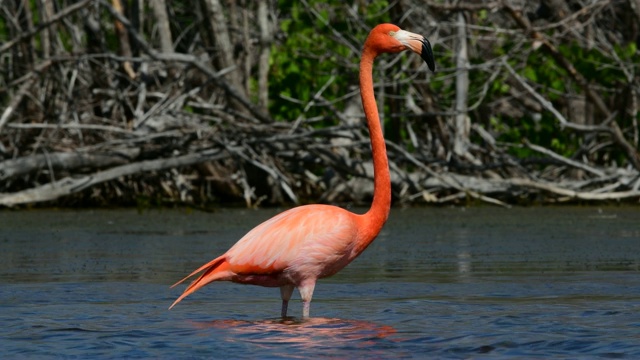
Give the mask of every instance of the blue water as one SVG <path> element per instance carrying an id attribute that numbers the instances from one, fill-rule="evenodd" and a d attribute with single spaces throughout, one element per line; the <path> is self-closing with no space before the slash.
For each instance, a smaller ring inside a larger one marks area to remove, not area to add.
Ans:
<path id="1" fill-rule="evenodd" d="M 226 249 L 253 226 L 277 211 L 225 209 L 210 213 L 181 210 L 138 212 L 130 210 L 0 212 L 0 358 L 311 358 L 540 358 L 640 358 L 640 208 L 525 208 L 507 209 L 483 208 L 394 209 L 382 234 L 359 259 L 333 278 L 321 280 L 316 287 L 309 320 L 302 320 L 298 293 L 290 306 L 291 318 L 279 319 L 280 303 L 278 289 L 223 283 L 212 284 L 184 300 L 171 311 L 166 310 L 183 288 L 169 289 L 170 285 Z"/>

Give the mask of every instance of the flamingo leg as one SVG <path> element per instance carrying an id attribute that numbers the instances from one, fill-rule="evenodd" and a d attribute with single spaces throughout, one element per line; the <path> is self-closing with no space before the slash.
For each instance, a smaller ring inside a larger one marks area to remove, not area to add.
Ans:
<path id="1" fill-rule="evenodd" d="M 284 285 L 280 287 L 281 296 L 282 300 L 282 305 L 281 316 L 284 318 L 287 314 L 288 304 L 291 297 L 294 289 L 294 285 Z"/>
<path id="2" fill-rule="evenodd" d="M 298 287 L 303 303 L 303 311 L 302 318 L 309 318 L 310 310 L 310 304 L 315 286 L 315 281 L 311 281 L 304 284 Z"/>

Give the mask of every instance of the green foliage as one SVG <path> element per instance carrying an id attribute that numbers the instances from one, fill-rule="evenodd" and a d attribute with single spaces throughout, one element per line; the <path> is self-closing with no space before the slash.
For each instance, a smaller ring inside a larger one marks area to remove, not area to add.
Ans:
<path id="1" fill-rule="evenodd" d="M 562 155 L 571 156 L 580 146 L 582 137 L 570 131 L 560 131 L 557 118 L 544 109 L 535 119 L 529 114 L 521 118 L 514 118 L 498 115 L 492 115 L 489 125 L 493 132 L 498 134 L 498 140 L 510 143 L 518 144 L 525 138 L 534 143 L 545 147 Z M 509 60 L 512 67 L 519 70 L 520 75 L 532 85 L 540 95 L 552 102 L 557 109 L 563 109 L 567 94 L 584 95 L 583 90 L 556 61 L 547 52 L 536 50 L 529 52 L 524 62 L 517 62 L 513 57 Z M 561 53 L 588 82 L 593 87 L 600 89 L 617 89 L 626 77 L 620 65 L 611 63 L 611 54 L 604 53 L 595 47 L 589 48 L 574 41 L 557 45 Z M 614 50 L 621 62 L 635 73 L 640 63 L 640 57 L 635 43 L 630 43 L 624 46 L 615 45 Z M 503 78 L 497 77 L 490 86 L 486 102 L 490 103 L 494 99 L 501 99 L 508 95 L 509 86 Z M 521 157 L 537 156 L 534 152 L 522 147 L 514 147 L 511 154 Z M 487 77 L 480 74 L 474 74 L 471 89 L 483 83 Z M 614 91 L 601 91 L 600 93 L 607 102 L 609 96 L 613 96 Z M 496 55 L 503 55 L 509 48 L 508 43 L 505 47 L 496 49 Z"/>
<path id="2" fill-rule="evenodd" d="M 312 0 L 307 2 L 309 7 L 315 10 L 311 13 L 305 4 L 291 0 L 280 0 L 278 6 L 286 16 L 278 20 L 283 40 L 272 47 L 271 53 L 269 91 L 272 95 L 269 110 L 274 118 L 281 121 L 293 121 L 301 115 L 306 104 L 310 102 L 315 94 L 334 76 L 333 82 L 322 94 L 324 98 L 332 100 L 344 95 L 350 85 L 357 84 L 357 64 L 360 54 L 353 54 L 349 47 L 339 41 L 345 39 L 351 42 L 355 48 L 359 49 L 366 33 L 359 30 L 354 33 L 353 25 L 343 13 L 345 4 L 340 1 L 326 1 Z M 305 114 L 306 118 L 325 117 L 329 120 L 318 124 L 332 124 L 334 120 L 325 107 L 311 107 Z M 380 14 L 379 10 L 387 7 L 387 1 L 374 1 L 366 7 L 367 14 Z M 388 14 L 383 13 L 378 16 L 366 18 L 371 24 L 388 20 Z M 334 30 L 341 34 L 357 36 L 359 39 L 349 38 L 337 39 L 334 34 Z M 299 104 L 293 102 L 287 98 L 298 100 Z"/>

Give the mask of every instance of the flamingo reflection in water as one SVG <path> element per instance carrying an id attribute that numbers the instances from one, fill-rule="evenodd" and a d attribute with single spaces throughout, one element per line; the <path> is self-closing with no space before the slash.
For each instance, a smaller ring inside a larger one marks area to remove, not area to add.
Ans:
<path id="1" fill-rule="evenodd" d="M 375 324 L 371 322 L 356 320 L 347 320 L 332 318 L 309 318 L 300 320 L 289 317 L 285 318 L 265 320 L 261 321 L 219 320 L 207 322 L 195 322 L 194 325 L 201 328 L 211 328 L 223 330 L 229 335 L 228 341 L 238 341 L 269 344 L 300 344 L 306 347 L 316 347 L 320 348 L 339 347 L 340 344 L 367 347 L 373 344 L 378 340 L 383 339 L 396 334 L 396 330 L 391 326 Z"/>

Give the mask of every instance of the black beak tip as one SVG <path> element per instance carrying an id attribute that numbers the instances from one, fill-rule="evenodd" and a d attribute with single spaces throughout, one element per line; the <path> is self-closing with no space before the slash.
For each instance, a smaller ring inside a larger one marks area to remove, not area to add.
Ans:
<path id="1" fill-rule="evenodd" d="M 422 47 L 421 56 L 423 60 L 427 63 L 429 69 L 433 72 L 435 72 L 435 62 L 431 45 L 429 41 L 425 38 L 422 43 Z"/>

